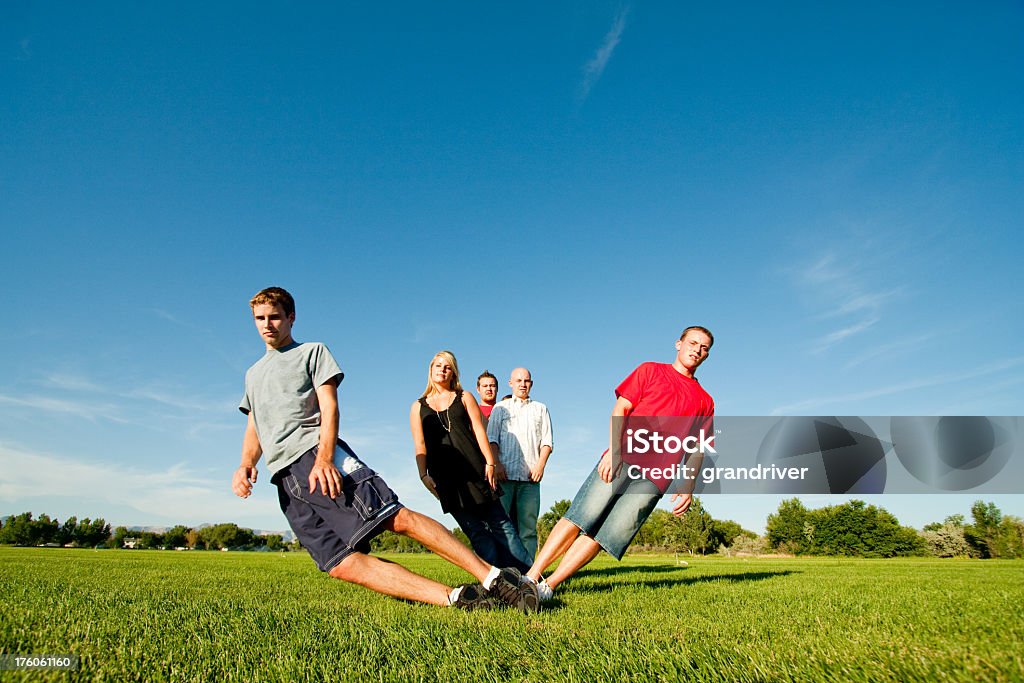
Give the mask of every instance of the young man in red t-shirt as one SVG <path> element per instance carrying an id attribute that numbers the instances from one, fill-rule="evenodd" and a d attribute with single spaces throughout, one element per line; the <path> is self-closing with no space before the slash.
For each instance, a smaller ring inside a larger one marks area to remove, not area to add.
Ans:
<path id="1" fill-rule="evenodd" d="M 630 415 L 668 418 L 673 417 L 696 418 L 693 423 L 712 433 L 710 421 L 714 413 L 714 401 L 693 376 L 695 372 L 708 356 L 713 340 L 711 332 L 700 326 L 686 328 L 675 345 L 677 353 L 672 364 L 642 363 L 616 389 L 617 399 L 612 411 L 609 447 L 577 494 L 565 516 L 557 522 L 526 576 L 538 582 L 541 600 L 551 599 L 553 589 L 597 556 L 601 548 L 619 560 L 665 492 L 665 486 L 648 479 L 628 479 L 621 471 L 621 463 L 615 459 L 615 445 L 621 442 L 624 418 Z M 688 493 L 673 493 L 673 513 L 678 516 L 684 514 L 691 504 L 692 494 Z M 545 582 L 541 573 L 560 557 L 562 562 Z M 698 472 L 701 462 L 698 456 L 692 464 Z"/>
<path id="2" fill-rule="evenodd" d="M 477 393 L 480 399 L 479 403 L 479 407 L 484 418 L 484 426 L 486 427 L 487 421 L 497 402 L 497 380 L 495 375 L 486 370 L 479 375 L 477 383 Z"/>

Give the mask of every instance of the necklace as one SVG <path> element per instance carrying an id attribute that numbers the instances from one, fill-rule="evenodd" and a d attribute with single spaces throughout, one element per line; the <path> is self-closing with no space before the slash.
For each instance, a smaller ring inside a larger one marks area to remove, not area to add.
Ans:
<path id="1" fill-rule="evenodd" d="M 441 413 L 436 409 L 434 409 L 435 414 L 442 427 L 449 433 L 451 432 L 451 420 L 449 412 L 451 405 L 455 400 L 455 396 L 446 408 L 444 412 L 447 422 L 441 418 Z"/>
<path id="2" fill-rule="evenodd" d="M 443 419 L 442 421 L 441 415 L 439 411 L 435 410 L 435 414 L 438 420 L 447 432 L 451 433 L 451 421 L 449 413 L 450 406 L 449 408 L 446 408 L 444 412 L 447 419 L 447 425 Z"/>

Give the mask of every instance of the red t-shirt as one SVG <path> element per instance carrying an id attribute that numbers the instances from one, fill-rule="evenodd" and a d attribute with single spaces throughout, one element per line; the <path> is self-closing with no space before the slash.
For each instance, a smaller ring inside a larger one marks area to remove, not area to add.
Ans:
<path id="1" fill-rule="evenodd" d="M 615 390 L 616 396 L 626 398 L 633 406 L 629 413 L 641 416 L 712 416 L 714 412 L 714 401 L 695 379 L 687 377 L 678 372 L 671 364 L 647 362 L 637 367 Z"/>
<path id="2" fill-rule="evenodd" d="M 485 417 L 489 418 L 495 406 L 493 405 L 479 404 L 480 411 Z"/>
<path id="3" fill-rule="evenodd" d="M 670 364 L 648 362 L 640 365 L 615 389 L 616 396 L 626 398 L 632 405 L 623 428 L 621 453 L 626 464 L 637 464 L 645 467 L 666 468 L 683 462 L 682 453 L 648 453 L 641 455 L 627 451 L 627 430 L 645 428 L 648 432 L 659 431 L 664 436 L 671 434 L 679 438 L 689 435 L 698 438 L 702 429 L 706 435 L 713 435 L 714 400 L 695 379 L 682 375 Z M 654 483 L 664 492 L 673 481 L 672 477 L 652 473 L 645 477 Z M 699 418 L 690 420 L 682 420 L 678 418 Z"/>

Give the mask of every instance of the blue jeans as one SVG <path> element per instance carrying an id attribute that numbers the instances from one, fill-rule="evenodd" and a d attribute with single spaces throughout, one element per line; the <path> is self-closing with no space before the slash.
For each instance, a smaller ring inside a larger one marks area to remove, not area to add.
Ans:
<path id="1" fill-rule="evenodd" d="M 591 537 L 609 554 L 620 560 L 642 525 L 654 510 L 663 494 L 652 482 L 643 479 L 631 480 L 625 474 L 625 467 L 610 484 L 601 479 L 596 465 L 574 498 L 564 518 L 581 529 L 583 533 Z"/>
<path id="2" fill-rule="evenodd" d="M 535 482 L 521 481 L 502 481 L 501 486 L 502 490 L 501 503 L 511 520 L 531 562 L 536 555 L 538 546 L 537 523 L 540 507 L 540 484 Z"/>
<path id="3" fill-rule="evenodd" d="M 509 517 L 499 502 L 496 501 L 457 512 L 450 513 L 468 537 L 474 552 L 487 562 L 499 568 L 514 567 L 525 573 L 530 567 L 531 559 L 516 532 Z"/>

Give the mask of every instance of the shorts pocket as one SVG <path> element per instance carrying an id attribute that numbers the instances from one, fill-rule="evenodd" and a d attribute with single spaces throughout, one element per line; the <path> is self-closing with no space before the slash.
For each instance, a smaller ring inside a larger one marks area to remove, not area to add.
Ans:
<path id="1" fill-rule="evenodd" d="M 326 508 L 336 507 L 338 504 L 327 495 L 322 493 L 321 487 L 317 485 L 313 492 L 309 492 L 308 476 L 302 477 L 297 477 L 293 475 L 289 475 L 283 479 L 283 483 L 291 497 L 315 508 L 323 509 Z"/>
<path id="2" fill-rule="evenodd" d="M 397 501 L 394 494 L 381 477 L 371 470 L 365 468 L 345 477 L 345 498 L 351 497 L 352 506 L 364 520 L 370 520 L 374 518 L 385 508 Z"/>
<path id="3" fill-rule="evenodd" d="M 289 475 L 284 478 L 283 483 L 292 497 L 305 501 L 302 495 L 301 485 L 299 483 L 296 477 Z"/>

